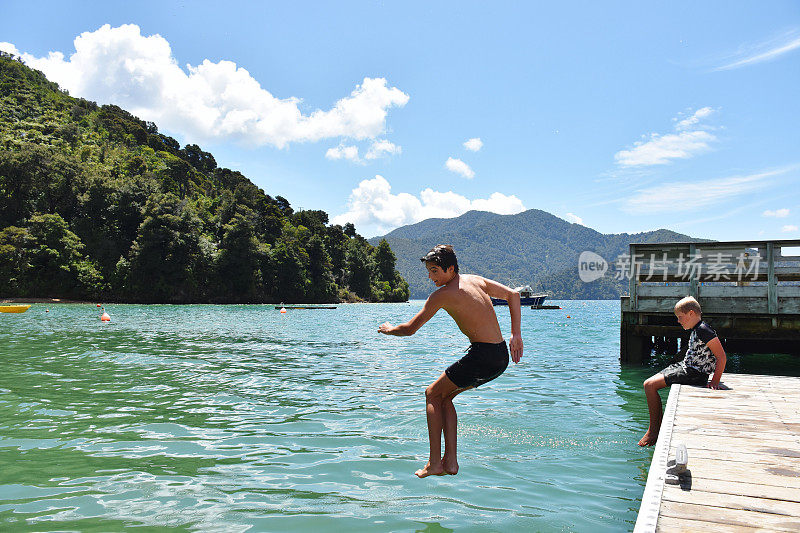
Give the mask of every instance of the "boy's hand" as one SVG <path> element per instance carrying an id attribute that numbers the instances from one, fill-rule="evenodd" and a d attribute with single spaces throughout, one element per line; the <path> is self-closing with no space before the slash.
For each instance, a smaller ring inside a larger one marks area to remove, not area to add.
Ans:
<path id="1" fill-rule="evenodd" d="M 390 322 L 386 322 L 382 324 L 381 324 L 378 329 L 379 332 L 385 334 L 389 334 L 389 333 L 393 327 Z"/>
<path id="2" fill-rule="evenodd" d="M 707 384 L 707 388 L 718 390 L 720 389 L 720 384 L 718 381 L 716 382 L 712 380 L 712 381 Z"/>
<path id="3" fill-rule="evenodd" d="M 519 362 L 523 354 L 523 342 L 521 336 L 512 335 L 510 342 L 510 350 L 512 359 L 515 364 Z"/>

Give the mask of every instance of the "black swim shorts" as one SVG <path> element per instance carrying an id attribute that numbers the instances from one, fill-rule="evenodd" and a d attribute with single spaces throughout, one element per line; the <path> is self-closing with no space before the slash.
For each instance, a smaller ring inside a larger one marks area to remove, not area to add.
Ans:
<path id="1" fill-rule="evenodd" d="M 667 385 L 678 384 L 682 384 L 700 386 L 706 386 L 708 382 L 708 374 L 702 372 L 690 366 L 685 365 L 682 361 L 671 365 L 660 372 L 664 375 L 665 381 Z"/>
<path id="2" fill-rule="evenodd" d="M 509 352 L 505 341 L 498 343 L 488 343 L 476 342 L 472 343 L 466 354 L 459 360 L 454 363 L 445 370 L 447 376 L 458 388 L 476 387 L 494 379 L 503 373 L 508 366 L 509 358 Z"/>

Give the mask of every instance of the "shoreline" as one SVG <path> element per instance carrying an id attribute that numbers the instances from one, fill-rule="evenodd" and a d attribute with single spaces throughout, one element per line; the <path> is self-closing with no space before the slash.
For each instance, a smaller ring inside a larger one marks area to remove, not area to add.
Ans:
<path id="1" fill-rule="evenodd" d="M 284 302 L 261 302 L 257 303 L 247 302 L 191 302 L 183 303 L 165 302 L 135 303 L 132 305 L 279 305 L 283 304 L 288 305 L 306 305 L 310 306 L 333 305 L 341 305 L 357 303 L 408 303 L 408 301 L 404 302 L 354 302 L 345 301 L 332 303 L 326 302 L 322 303 Z M 53 298 L 37 298 L 13 297 L 11 298 L 0 298 L 0 305 L 9 304 L 87 304 L 94 305 L 99 303 L 105 305 L 120 305 L 131 304 L 131 302 L 97 301 L 76 300 Z"/>
<path id="2" fill-rule="evenodd" d="M 0 304 L 33 304 L 37 303 L 54 304 L 95 304 L 98 302 L 93 302 L 81 300 L 75 300 L 52 298 L 0 298 Z"/>

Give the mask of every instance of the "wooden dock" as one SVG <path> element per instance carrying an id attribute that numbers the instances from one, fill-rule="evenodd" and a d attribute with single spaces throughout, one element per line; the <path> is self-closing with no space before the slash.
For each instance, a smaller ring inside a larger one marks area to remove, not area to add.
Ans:
<path id="1" fill-rule="evenodd" d="M 686 243 L 663 243 L 631 244 L 629 256 L 629 295 L 621 297 L 620 361 L 624 363 L 640 363 L 648 360 L 653 351 L 680 359 L 685 353 L 689 333 L 680 328 L 673 313 L 674 304 L 685 295 L 693 295 L 702 305 L 703 318 L 717 333 L 727 351 L 743 353 L 800 353 L 800 240 L 774 240 Z"/>
<path id="2" fill-rule="evenodd" d="M 723 374 L 722 382 L 731 390 L 715 390 L 673 384 L 670 392 L 634 532 L 671 531 L 800 531 L 800 378 L 736 374 Z M 679 485 L 665 484 L 668 461 L 674 459 L 675 449 L 682 442 L 688 449 L 688 468 Z"/>

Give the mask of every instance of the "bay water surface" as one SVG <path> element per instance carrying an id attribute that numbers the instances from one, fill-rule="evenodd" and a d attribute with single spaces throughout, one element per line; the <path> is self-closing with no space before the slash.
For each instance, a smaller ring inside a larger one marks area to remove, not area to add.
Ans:
<path id="1" fill-rule="evenodd" d="M 635 521 L 652 452 L 636 445 L 647 426 L 647 411 L 641 383 L 655 369 L 619 367 L 619 303 L 615 301 L 564 301 L 562 310 L 521 310 L 525 356 L 495 381 L 457 397 L 460 474 L 419 480 L 412 473 L 427 460 L 428 443 L 424 409 L 424 389 L 469 346 L 450 318 L 442 311 L 411 338 L 388 337 L 376 333 L 380 322 L 403 322 L 421 308 L 421 301 L 404 304 L 346 304 L 334 310 L 290 310 L 283 316 L 271 305 L 108 305 L 111 323 L 100 323 L 95 305 L 35 305 L 25 314 L 0 316 L 0 531 L 106 531 L 134 527 L 140 530 L 265 531 L 630 531 Z M 496 308 L 505 335 L 511 333 L 507 308 Z"/>

